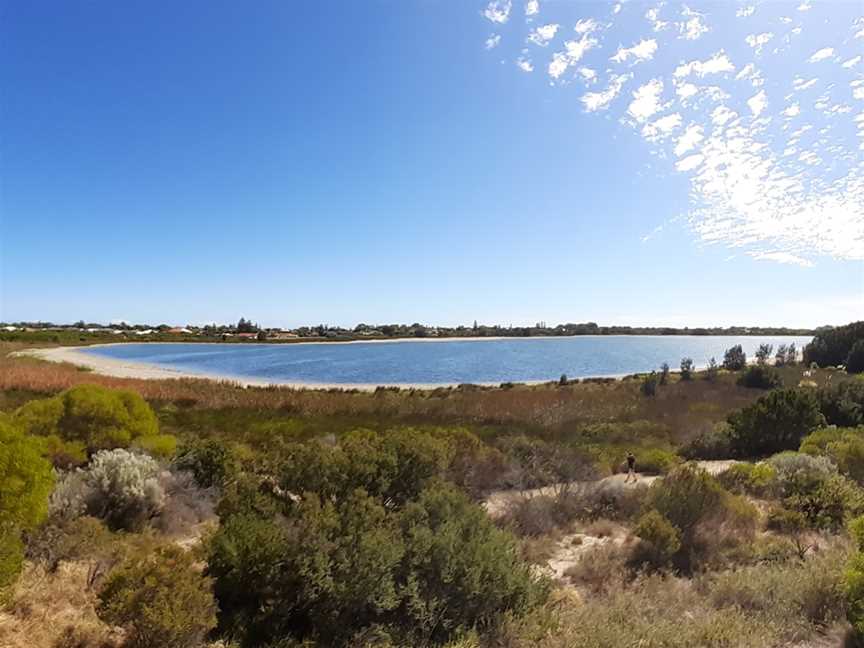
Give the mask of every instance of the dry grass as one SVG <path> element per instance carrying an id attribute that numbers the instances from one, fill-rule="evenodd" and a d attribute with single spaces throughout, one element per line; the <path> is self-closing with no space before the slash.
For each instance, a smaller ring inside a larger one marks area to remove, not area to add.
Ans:
<path id="1" fill-rule="evenodd" d="M 122 643 L 122 631 L 111 628 L 99 620 L 95 612 L 96 593 L 88 587 L 89 565 L 82 562 L 62 563 L 55 572 L 50 573 L 41 567 L 28 564 L 15 587 L 11 602 L 4 611 L 0 611 L 0 648 L 115 648 Z"/>

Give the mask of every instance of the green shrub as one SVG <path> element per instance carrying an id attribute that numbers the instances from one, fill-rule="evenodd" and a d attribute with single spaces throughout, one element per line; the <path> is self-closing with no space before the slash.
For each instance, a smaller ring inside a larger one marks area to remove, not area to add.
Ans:
<path id="1" fill-rule="evenodd" d="M 847 618 L 851 624 L 856 635 L 859 639 L 864 637 L 864 554 L 859 550 L 851 558 L 844 573 L 844 588 Z"/>
<path id="2" fill-rule="evenodd" d="M 639 472 L 651 475 L 656 474 L 665 474 L 681 463 L 682 459 L 673 452 L 655 448 L 638 448 L 633 451 L 636 458 L 636 468 Z"/>
<path id="3" fill-rule="evenodd" d="M 776 488 L 777 473 L 775 468 L 768 463 L 764 462 L 753 464 L 743 462 L 734 464 L 717 476 L 718 480 L 725 489 L 738 494 L 747 494 L 759 497 L 769 496 Z"/>
<path id="4" fill-rule="evenodd" d="M 856 428 L 823 428 L 815 431 L 803 439 L 801 446 L 801 452 L 814 455 L 824 455 L 837 465 L 839 472 L 859 483 L 864 483 L 864 425 Z"/>
<path id="5" fill-rule="evenodd" d="M 775 481 L 781 496 L 786 497 L 796 494 L 808 493 L 814 490 L 827 479 L 837 474 L 837 470 L 833 463 L 825 457 L 818 457 L 798 452 L 787 451 L 775 455 L 769 458 L 766 463 L 775 471 Z"/>
<path id="6" fill-rule="evenodd" d="M 60 470 L 67 470 L 87 463 L 87 450 L 84 443 L 77 441 L 65 441 L 56 435 L 52 434 L 41 438 L 43 445 L 43 454 L 52 464 L 56 468 Z"/>
<path id="7" fill-rule="evenodd" d="M 780 373 L 774 368 L 760 364 L 751 366 L 737 379 L 736 383 L 740 386 L 759 389 L 772 389 L 782 387 L 783 383 Z"/>
<path id="8" fill-rule="evenodd" d="M 173 435 L 167 434 L 153 434 L 155 435 L 142 436 L 137 438 L 133 441 L 132 446 L 144 451 L 153 456 L 164 460 L 169 459 L 176 454 L 177 446 L 177 439 Z"/>
<path id="9" fill-rule="evenodd" d="M 786 450 L 796 450 L 805 436 L 818 427 L 824 424 L 824 418 L 819 411 L 818 404 L 814 396 L 808 392 L 790 389 L 774 391 L 760 398 L 755 403 L 729 416 L 731 450 L 739 457 L 752 457 L 765 456 Z"/>
<path id="10" fill-rule="evenodd" d="M 191 472 L 199 485 L 205 488 L 217 487 L 222 488 L 229 482 L 235 479 L 240 468 L 237 453 L 234 446 L 219 439 L 209 439 L 185 445 L 180 450 L 174 464 L 178 469 Z"/>
<path id="11" fill-rule="evenodd" d="M 864 379 L 840 381 L 840 383 L 821 388 L 817 392 L 817 398 L 819 402 L 820 410 L 825 417 L 828 424 L 843 427 L 852 427 L 864 425 Z"/>
<path id="12" fill-rule="evenodd" d="M 23 546 L 20 533 L 36 526 L 45 518 L 48 508 L 48 498 L 54 484 L 54 476 L 50 464 L 42 456 L 43 447 L 39 440 L 23 434 L 6 421 L 0 421 L 0 598 L 5 598 L 2 591 L 15 582 L 23 564 Z"/>
<path id="13" fill-rule="evenodd" d="M 864 516 L 859 516 L 851 519 L 848 526 L 850 535 L 855 543 L 858 551 L 864 551 Z"/>
<path id="14" fill-rule="evenodd" d="M 857 343 L 864 338 L 864 321 L 859 321 L 844 326 L 836 327 L 820 331 L 804 349 L 804 361 L 808 364 L 815 362 L 820 367 L 841 365 L 847 360 L 850 352 Z"/>
<path id="15" fill-rule="evenodd" d="M 55 435 L 66 441 L 80 442 L 86 445 L 88 452 L 129 446 L 134 439 L 158 434 L 158 422 L 153 411 L 143 398 L 135 392 L 123 390 L 114 390 L 95 385 L 78 385 L 50 399 L 31 401 L 20 408 L 14 415 L 15 423 L 28 433 L 44 436 Z"/>
<path id="16" fill-rule="evenodd" d="M 387 507 L 360 489 L 333 503 L 308 492 L 299 503 L 284 506 L 284 520 L 237 513 L 228 518 L 209 543 L 208 573 L 214 577 L 222 628 L 257 646 L 277 637 L 313 638 L 327 645 L 340 645 L 366 628 L 379 627 L 396 637 L 422 644 L 445 641 L 461 630 L 489 623 L 506 611 L 521 612 L 540 598 L 544 589 L 519 558 L 513 537 L 495 528 L 483 510 L 452 489 L 433 488 L 423 491 L 417 500 L 398 508 Z"/>
<path id="17" fill-rule="evenodd" d="M 127 632 L 125 645 L 135 648 L 194 648 L 200 645 L 204 637 L 216 624 L 216 609 L 211 580 L 201 575 L 191 554 L 174 547 L 166 547 L 151 555 L 128 560 L 112 572 L 100 593 L 97 611 L 101 619 L 112 625 L 123 626 Z"/>
<path id="18" fill-rule="evenodd" d="M 746 365 L 747 361 L 745 352 L 740 344 L 732 347 L 726 350 L 724 355 L 723 368 L 732 371 L 737 371 L 743 369 Z"/>
<path id="19" fill-rule="evenodd" d="M 682 359 L 680 365 L 680 376 L 682 381 L 687 381 L 692 380 L 692 377 L 694 369 L 694 363 L 692 358 L 686 357 Z"/>
<path id="20" fill-rule="evenodd" d="M 652 510 L 642 516 L 634 530 L 634 534 L 641 540 L 635 556 L 638 562 L 646 563 L 658 568 L 668 565 L 681 548 L 680 535 L 677 529 L 661 514 L 655 510 Z"/>
<path id="21" fill-rule="evenodd" d="M 640 390 L 643 395 L 649 397 L 655 396 L 659 380 L 656 372 L 652 371 L 649 375 L 644 376 L 640 384 Z"/>
<path id="22" fill-rule="evenodd" d="M 697 524 L 707 516 L 715 512 L 722 502 L 725 492 L 717 480 L 703 470 L 691 464 L 686 464 L 678 468 L 661 480 L 654 482 L 649 490 L 646 502 L 647 507 L 654 509 L 679 530 L 684 547 L 692 543 Z"/>
<path id="23" fill-rule="evenodd" d="M 835 475 L 822 482 L 816 487 L 808 491 L 793 494 L 784 500 L 785 506 L 804 514 L 810 526 L 815 529 L 823 529 L 834 531 L 842 528 L 847 517 L 858 515 L 864 511 L 864 498 L 860 489 L 856 487 L 853 483 L 839 475 Z"/>
<path id="24" fill-rule="evenodd" d="M 845 360 L 846 371 L 851 374 L 856 374 L 864 372 L 864 338 L 857 340 L 850 350 Z"/>
<path id="25" fill-rule="evenodd" d="M 680 454 L 687 459 L 728 459 L 732 454 L 731 438 L 730 433 L 731 428 L 728 423 L 722 422 L 715 425 L 692 440 L 681 448 Z"/>

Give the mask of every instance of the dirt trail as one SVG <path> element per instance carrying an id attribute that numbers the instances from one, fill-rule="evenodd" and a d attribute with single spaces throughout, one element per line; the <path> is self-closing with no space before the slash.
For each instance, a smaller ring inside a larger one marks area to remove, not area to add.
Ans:
<path id="1" fill-rule="evenodd" d="M 600 480 L 557 483 L 539 488 L 522 490 L 518 489 L 495 491 L 488 496 L 483 503 L 490 516 L 494 518 L 503 515 L 511 503 L 521 498 L 530 498 L 543 495 L 553 496 L 565 490 L 577 492 L 591 488 L 602 488 L 606 486 L 614 487 L 619 485 L 626 488 L 631 488 L 642 485 L 648 486 L 661 476 L 636 473 L 636 481 L 626 482 L 626 474 L 618 473 Z M 733 460 L 714 460 L 710 461 L 699 461 L 695 463 L 710 474 L 716 475 L 724 471 L 737 462 Z"/>

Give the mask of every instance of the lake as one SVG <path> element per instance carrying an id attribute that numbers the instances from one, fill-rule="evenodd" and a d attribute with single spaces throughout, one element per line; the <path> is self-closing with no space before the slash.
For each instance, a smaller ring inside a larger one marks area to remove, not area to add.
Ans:
<path id="1" fill-rule="evenodd" d="M 692 357 L 697 367 L 704 367 L 712 356 L 721 364 L 724 350 L 739 343 L 750 358 L 762 342 L 775 345 L 795 343 L 800 351 L 812 338 L 785 336 L 577 336 L 572 337 L 337 343 L 248 344 L 190 343 L 133 343 L 81 348 L 84 353 L 125 361 L 145 363 L 168 369 L 201 375 L 268 382 L 316 385 L 435 385 L 467 383 L 485 384 L 556 380 L 564 373 L 570 378 L 617 376 L 657 369 L 665 361 L 676 371 L 682 357 Z"/>

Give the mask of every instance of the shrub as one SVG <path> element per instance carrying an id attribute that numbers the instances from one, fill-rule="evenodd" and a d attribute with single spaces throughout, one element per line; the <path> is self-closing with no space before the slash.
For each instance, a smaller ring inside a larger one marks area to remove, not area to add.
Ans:
<path id="1" fill-rule="evenodd" d="M 859 638 L 864 636 L 864 554 L 859 550 L 852 557 L 844 573 L 844 584 L 845 600 L 847 611 L 847 618 L 852 625 L 854 631 Z"/>
<path id="2" fill-rule="evenodd" d="M 651 373 L 643 377 L 642 381 L 640 384 L 640 391 L 645 396 L 651 397 L 655 396 L 658 383 L 657 373 L 652 371 Z"/>
<path id="3" fill-rule="evenodd" d="M 236 477 L 239 467 L 236 453 L 231 445 L 219 439 L 208 439 L 203 441 L 184 446 L 179 452 L 174 464 L 180 470 L 190 471 L 199 485 L 205 488 L 217 487 L 221 488 Z"/>
<path id="4" fill-rule="evenodd" d="M 718 367 L 715 357 L 710 357 L 707 367 L 705 375 L 705 379 L 711 382 L 715 382 L 717 378 L 718 374 Z"/>
<path id="5" fill-rule="evenodd" d="M 851 374 L 856 374 L 864 372 L 864 337 L 855 342 L 845 360 L 846 371 Z"/>
<path id="6" fill-rule="evenodd" d="M 859 483 L 864 483 L 864 427 L 852 428 L 831 428 L 818 429 L 806 437 L 801 443 L 801 452 L 814 455 L 824 455 L 831 459 L 833 463 L 837 465 L 839 472 Z"/>
<path id="7" fill-rule="evenodd" d="M 828 424 L 843 427 L 852 427 L 864 425 L 864 380 L 848 380 L 817 390 L 817 397 L 820 409 Z"/>
<path id="8" fill-rule="evenodd" d="M 155 414 L 143 398 L 135 392 L 124 390 L 114 390 L 94 385 L 78 385 L 50 399 L 31 401 L 20 408 L 15 414 L 15 422 L 28 433 L 45 436 L 55 435 L 66 441 L 83 442 L 89 452 L 120 447 L 128 447 L 134 439 L 158 434 L 158 424 Z"/>
<path id="9" fill-rule="evenodd" d="M 153 435 L 143 436 L 139 437 L 133 441 L 132 446 L 160 459 L 165 460 L 169 459 L 175 455 L 177 448 L 177 439 L 173 435 L 167 434 L 155 434 Z"/>
<path id="10" fill-rule="evenodd" d="M 751 366 L 740 376 L 736 382 L 739 386 L 750 388 L 763 389 L 772 389 L 782 387 L 783 382 L 780 373 L 775 369 L 763 364 Z"/>
<path id="11" fill-rule="evenodd" d="M 766 462 L 775 472 L 775 481 L 782 497 L 813 491 L 822 483 L 837 472 L 836 467 L 826 457 L 817 457 L 797 452 L 784 452 L 773 456 Z"/>
<path id="12" fill-rule="evenodd" d="M 134 648 L 149 648 L 156 645 L 165 648 L 193 648 L 200 645 L 204 637 L 216 624 L 216 608 L 210 579 L 201 575 L 191 555 L 176 547 L 167 547 L 150 556 L 134 558 L 126 562 L 112 572 L 99 595 L 100 602 L 97 611 L 100 617 L 109 624 L 122 626 L 127 630 L 126 645 Z"/>
<path id="13" fill-rule="evenodd" d="M 686 357 L 681 360 L 680 366 L 680 370 L 681 380 L 688 381 L 692 379 L 694 364 L 692 358 Z"/>
<path id="14" fill-rule="evenodd" d="M 651 486 L 647 498 L 647 506 L 654 509 L 678 529 L 681 534 L 682 545 L 692 544 L 697 524 L 706 516 L 714 512 L 720 506 L 725 492 L 717 480 L 703 470 L 691 464 L 685 464 Z"/>
<path id="15" fill-rule="evenodd" d="M 824 419 L 819 411 L 817 402 L 813 394 L 792 389 L 774 391 L 758 399 L 755 403 L 729 416 L 731 450 L 738 457 L 754 457 L 770 455 L 785 450 L 794 450 L 798 448 L 802 439 L 814 429 L 824 424 Z"/>
<path id="16" fill-rule="evenodd" d="M 646 563 L 658 568 L 668 565 L 681 548 L 680 535 L 677 529 L 661 514 L 655 510 L 652 510 L 642 516 L 633 532 L 641 541 L 635 554 L 636 561 Z"/>
<path id="17" fill-rule="evenodd" d="M 521 612 L 541 598 L 544 588 L 519 559 L 513 537 L 495 528 L 484 511 L 450 488 L 425 489 L 417 500 L 397 509 L 386 507 L 360 489 L 334 504 L 310 493 L 284 510 L 284 521 L 250 514 L 233 514 L 209 542 L 208 571 L 214 578 L 223 629 L 241 636 L 250 644 L 260 645 L 276 637 L 315 638 L 327 645 L 340 645 L 360 631 L 379 625 L 408 643 L 411 636 L 421 645 L 450 639 L 459 629 L 489 623 L 506 611 Z"/>
<path id="18" fill-rule="evenodd" d="M 743 369 L 747 363 L 745 354 L 741 345 L 739 344 L 727 349 L 724 354 L 723 367 L 730 371 L 737 371 Z"/>
<path id="19" fill-rule="evenodd" d="M 864 512 L 864 503 L 861 491 L 850 482 L 841 476 L 835 475 L 820 483 L 817 487 L 811 490 L 792 494 L 783 501 L 786 506 L 803 514 L 812 528 L 834 531 L 842 528 L 847 517 L 857 515 Z"/>
<path id="20" fill-rule="evenodd" d="M 740 494 L 748 494 L 758 497 L 764 497 L 770 495 L 776 488 L 777 471 L 773 466 L 765 462 L 760 462 L 755 464 L 743 463 L 735 463 L 717 476 L 718 480 L 724 488 L 732 492 Z"/>
<path id="21" fill-rule="evenodd" d="M 666 385 L 668 381 L 670 370 L 668 363 L 664 362 L 661 366 L 659 377 L 659 385 Z"/>
<path id="22" fill-rule="evenodd" d="M 41 445 L 36 439 L 26 436 L 6 422 L 0 421 L 0 591 L 15 582 L 23 564 L 23 546 L 20 533 L 39 524 L 47 514 L 48 497 L 53 485 L 54 479 L 50 464 L 41 455 Z"/>
<path id="23" fill-rule="evenodd" d="M 666 474 L 683 460 L 672 452 L 656 448 L 638 448 L 633 451 L 636 458 L 636 468 L 639 472 L 647 474 Z"/>
<path id="24" fill-rule="evenodd" d="M 106 520 L 112 527 L 131 529 L 137 528 L 145 521 L 160 511 L 164 504 L 165 494 L 159 480 L 161 469 L 158 463 L 149 456 L 138 454 L 121 449 L 101 451 L 94 456 L 84 474 L 85 483 L 93 490 L 87 501 L 88 508 L 93 514 Z"/>
<path id="25" fill-rule="evenodd" d="M 732 456 L 731 428 L 727 422 L 716 424 L 693 439 L 680 449 L 680 454 L 687 459 L 726 459 Z"/>
<path id="26" fill-rule="evenodd" d="M 87 463 L 87 450 L 84 443 L 77 441 L 64 441 L 56 435 L 52 434 L 41 438 L 43 447 L 42 453 L 52 464 L 56 468 L 60 470 L 67 470 Z"/>
<path id="27" fill-rule="evenodd" d="M 759 365 L 766 365 L 773 351 L 773 345 L 767 344 L 760 344 L 755 354 L 755 356 Z"/>

